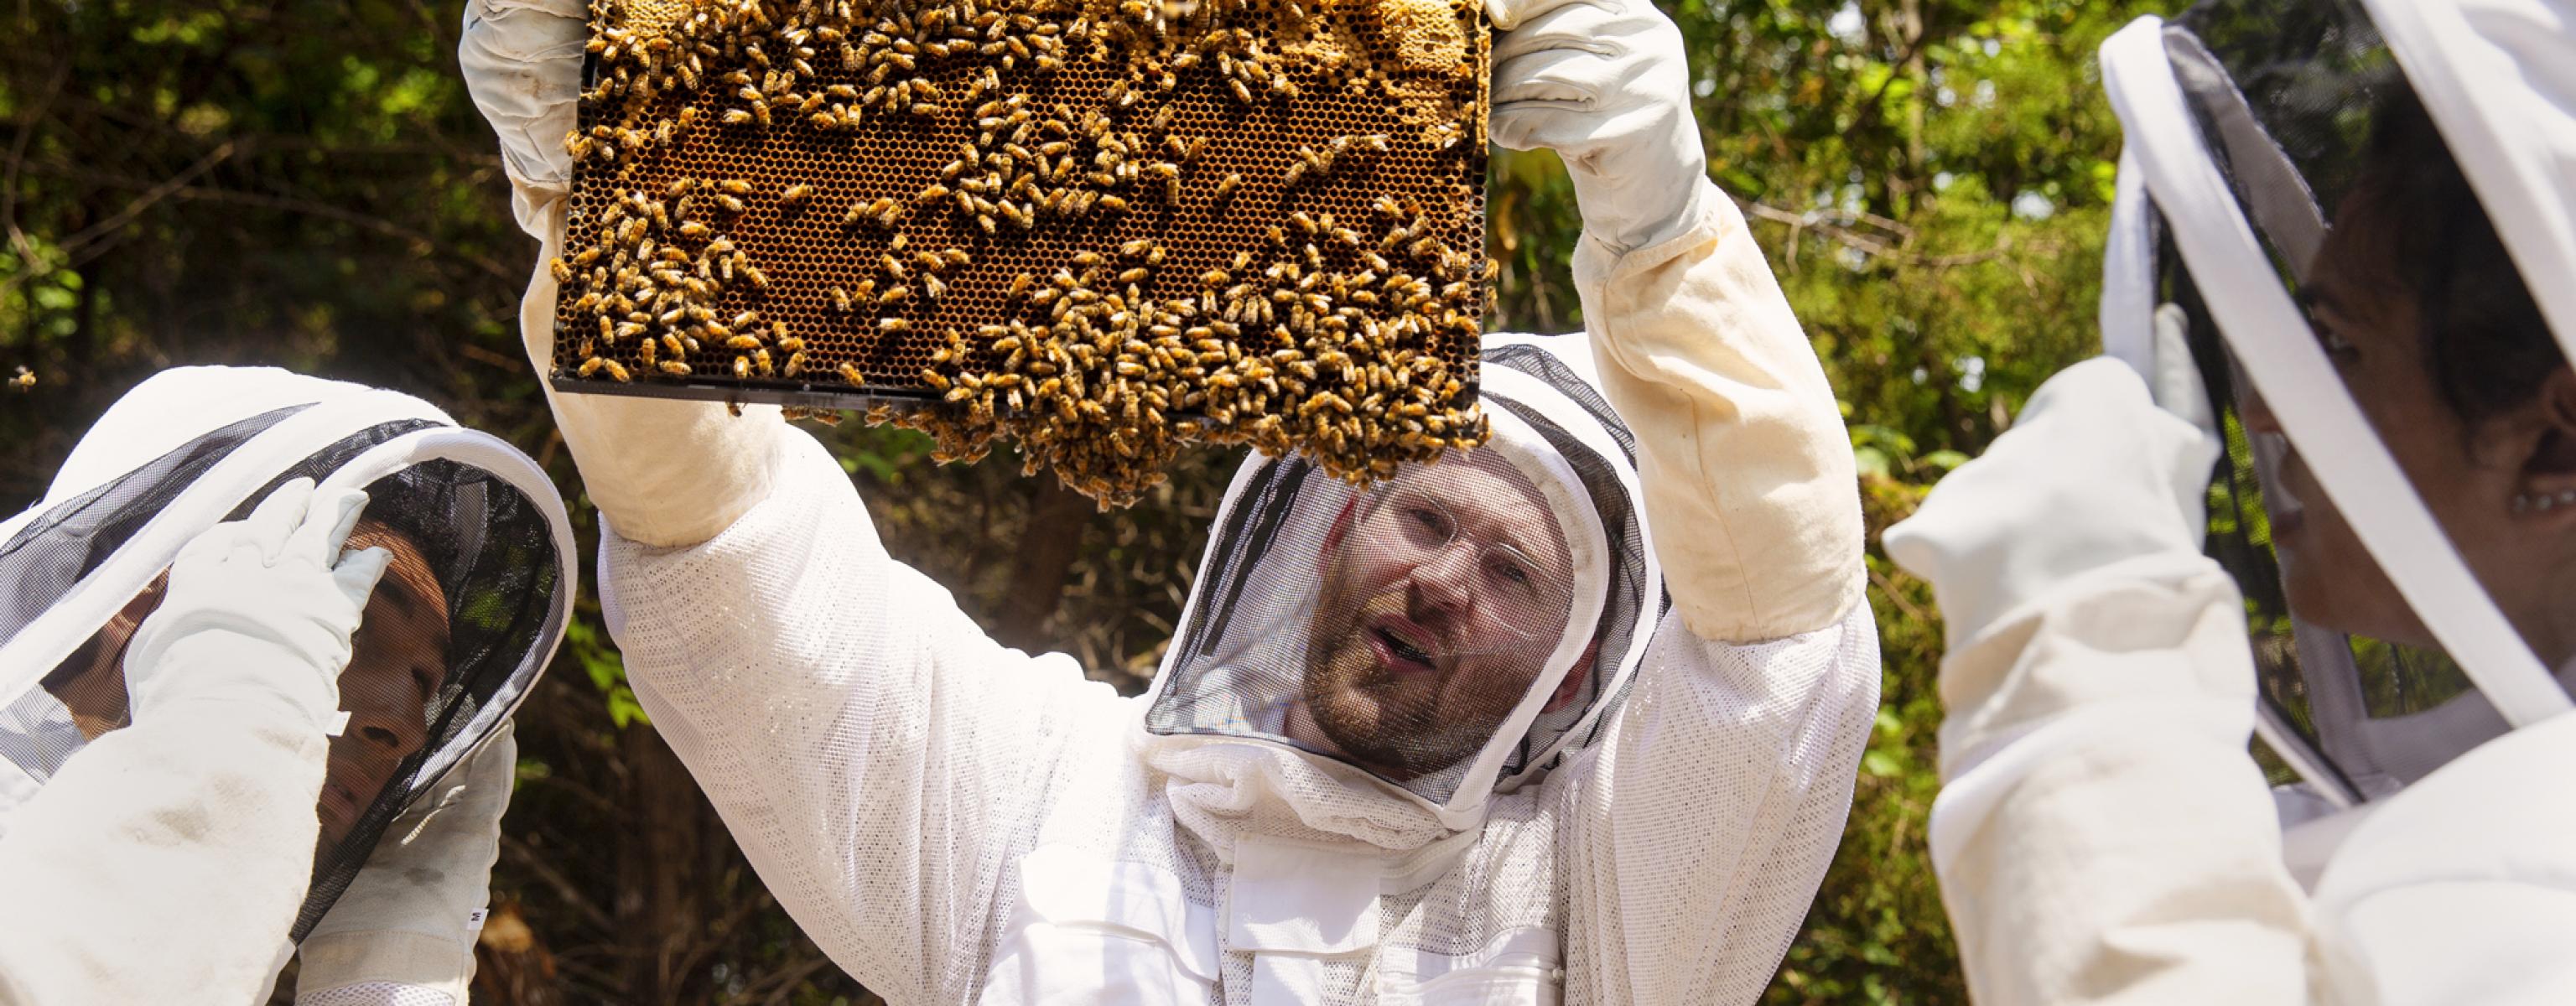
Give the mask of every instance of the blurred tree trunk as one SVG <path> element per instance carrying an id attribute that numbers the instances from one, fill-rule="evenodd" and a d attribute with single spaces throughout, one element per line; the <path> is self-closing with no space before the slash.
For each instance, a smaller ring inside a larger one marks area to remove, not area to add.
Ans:
<path id="1" fill-rule="evenodd" d="M 554 958 L 528 923 L 517 899 L 502 899 L 494 905 L 477 943 L 477 969 L 471 992 L 472 1001 L 490 1006 L 557 1006 L 564 1002 L 558 983 Z"/>
<path id="2" fill-rule="evenodd" d="M 1012 559 L 1012 578 L 999 612 L 996 639 L 1005 645 L 1032 651 L 1050 648 L 1045 625 L 1060 603 L 1079 552 L 1083 528 L 1097 508 L 1092 501 L 1065 487 L 1049 473 L 1030 480 L 1036 484 L 1025 529 Z"/>
<path id="3" fill-rule="evenodd" d="M 628 800 L 635 828 L 619 843 L 618 888 L 613 907 L 615 928 L 626 955 L 624 970 L 626 1001 L 641 1003 L 679 1002 L 688 976 L 675 972 L 680 959 L 706 919 L 694 875 L 701 860 L 702 800 L 684 765 L 651 726 L 636 722 L 619 733 L 620 752 L 628 768 Z"/>

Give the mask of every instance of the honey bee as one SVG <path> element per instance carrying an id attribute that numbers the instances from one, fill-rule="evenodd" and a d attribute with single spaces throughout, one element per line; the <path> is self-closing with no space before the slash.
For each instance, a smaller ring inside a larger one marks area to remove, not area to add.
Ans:
<path id="1" fill-rule="evenodd" d="M 863 371 L 859 370 L 854 364 L 844 362 L 837 367 L 838 372 L 843 379 L 853 385 L 865 385 L 867 382 Z"/>
<path id="2" fill-rule="evenodd" d="M 840 313 L 850 313 L 853 309 L 851 298 L 847 290 L 837 285 L 829 289 L 829 294 L 835 310 Z"/>
<path id="3" fill-rule="evenodd" d="M 746 263 L 740 267 L 746 278 L 750 280 L 755 287 L 761 290 L 768 290 L 771 284 L 769 278 L 755 266 Z"/>
<path id="4" fill-rule="evenodd" d="M 961 248 L 948 248 L 940 252 L 939 256 L 946 265 L 953 267 L 962 267 L 972 264 L 972 257 L 967 251 Z"/>
<path id="5" fill-rule="evenodd" d="M 671 360 L 663 360 L 656 365 L 662 372 L 678 376 L 687 376 L 693 371 L 688 363 Z"/>
<path id="6" fill-rule="evenodd" d="M 1114 212 L 1123 212 L 1128 209 L 1128 200 L 1115 195 L 1103 195 L 1098 198 L 1099 205 L 1104 209 Z"/>
<path id="7" fill-rule="evenodd" d="M 889 333 L 901 333 L 909 330 L 910 326 L 908 320 L 900 317 L 887 317 L 879 320 L 878 325 L 881 331 Z"/>
<path id="8" fill-rule="evenodd" d="M 877 299 L 877 303 L 882 306 L 892 306 L 900 303 L 908 299 L 910 295 L 910 290 L 908 286 L 898 283 L 886 289 L 881 296 Z"/>
<path id="9" fill-rule="evenodd" d="M 937 276 L 924 276 L 923 281 L 923 291 L 926 298 L 935 301 L 942 297 L 946 291 L 946 287 Z"/>
<path id="10" fill-rule="evenodd" d="M 1142 267 L 1126 269 L 1118 274 L 1116 281 L 1123 284 L 1143 282 L 1150 277 L 1150 270 Z"/>

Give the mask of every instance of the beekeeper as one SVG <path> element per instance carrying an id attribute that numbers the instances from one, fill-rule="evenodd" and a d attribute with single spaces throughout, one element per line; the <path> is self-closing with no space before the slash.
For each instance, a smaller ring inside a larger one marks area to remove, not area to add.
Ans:
<path id="1" fill-rule="evenodd" d="M 1576 265 L 1590 337 L 1488 339 L 1479 378 L 1491 444 L 1357 491 L 1296 458 L 1250 457 L 1225 495 L 1198 578 L 1150 694 L 1121 698 L 1062 654 L 1030 656 L 992 643 L 937 584 L 889 558 L 849 480 L 823 446 L 764 411 L 640 399 L 559 395 L 556 415 L 603 520 L 604 606 L 640 699 L 724 816 L 768 887 L 840 966 L 892 1002 L 1752 1002 L 1771 979 L 1833 854 L 1876 703 L 1877 645 L 1863 590 L 1855 474 L 1832 392 L 1735 207 L 1707 181 L 1678 30 L 1644 0 L 1516 5 L 1496 10 L 1493 134 L 1503 144 L 1556 149 L 1573 175 L 1586 220 Z M 461 54 L 470 89 L 500 135 L 521 221 L 557 255 L 569 182 L 561 140 L 572 124 L 585 28 L 579 1 L 469 2 Z M 541 268 L 522 309 L 532 361 L 550 361 L 556 286 Z"/>
<path id="2" fill-rule="evenodd" d="M 2101 314 L 2108 357 L 2054 376 L 1986 455 L 1945 478 L 1917 515 L 1886 534 L 1890 555 L 1933 582 L 1948 622 L 1941 792 L 1929 841 L 1973 993 L 1981 1003 L 2552 1003 L 2576 1000 L 2576 970 L 2560 944 L 2576 921 L 2576 802 L 2554 776 L 2576 753 L 2566 682 L 2576 661 L 2576 381 L 2564 354 L 2576 332 L 2576 4 L 2561 0 L 2268 0 L 2199 7 L 2171 22 L 2141 18 L 2102 46 L 2104 81 L 2127 134 Z M 2298 777 L 2274 789 L 2247 749 L 2251 732 Z"/>
<path id="3" fill-rule="evenodd" d="M 0 1003 L 265 1002 L 287 954 L 300 955 L 299 1004 L 462 1004 L 514 758 L 508 718 L 559 640 L 574 583 L 568 525 L 550 483 L 525 455 L 409 396 L 264 369 L 204 367 L 165 371 L 129 391 L 77 444 L 44 498 L 0 528 L 0 890 L 43 910 L 0 918 Z"/>

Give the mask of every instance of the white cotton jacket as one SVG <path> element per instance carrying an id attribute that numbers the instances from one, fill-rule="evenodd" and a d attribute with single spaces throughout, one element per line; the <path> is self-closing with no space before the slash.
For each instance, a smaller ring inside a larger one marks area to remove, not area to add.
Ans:
<path id="1" fill-rule="evenodd" d="M 1859 503 L 1834 397 L 1738 213 L 1720 197 L 1680 238 L 1619 256 L 1587 245 L 1577 260 L 1603 390 L 1633 431 L 1672 606 L 1601 735 L 1535 783 L 1493 795 L 1472 827 L 1451 827 L 1342 765 L 1259 742 L 1168 748 L 1141 729 L 1146 700 L 1119 696 L 1062 654 L 1030 655 L 993 644 L 938 585 L 888 557 L 851 482 L 821 445 L 796 432 L 778 436 L 770 491 L 709 540 L 655 547 L 628 540 L 611 509 L 601 559 L 607 613 L 640 700 L 707 792 L 771 890 L 837 963 L 893 1003 L 1751 1002 L 1770 981 L 1834 852 L 1877 699 L 1877 640 L 1861 594 Z M 540 269 L 522 317 L 533 345 L 551 319 L 552 285 Z M 771 433 L 743 431 L 736 448 L 758 451 Z"/>
<path id="2" fill-rule="evenodd" d="M 60 655 L 26 655 L 52 637 L 68 646 L 96 629 L 81 608 L 119 609 L 169 561 L 151 542 L 183 543 L 280 472 L 318 463 L 321 475 L 366 485 L 426 462 L 472 467 L 514 491 L 559 563 L 528 652 L 507 652 L 496 664 L 512 673 L 452 736 L 454 766 L 390 821 L 346 886 L 299 942 L 289 940 L 313 893 L 319 829 L 316 805 L 331 755 L 325 728 L 253 672 L 172 674 L 154 688 L 174 695 L 84 745 L 57 701 L 31 686 L 16 707 L 60 713 L 66 730 L 30 732 L 24 715 L 5 728 L 53 748 L 54 759 L 0 758 L 0 890 L 47 909 L 0 918 L 0 1003 L 264 1003 L 290 954 L 300 958 L 295 997 L 303 1006 L 462 1006 L 475 966 L 474 949 L 516 758 L 508 715 L 558 640 L 574 583 L 570 532 L 551 484 L 527 457 L 410 396 L 262 368 L 201 367 L 166 370 L 129 391 L 77 444 L 42 502 L 0 526 L 0 547 L 16 577 L 32 552 L 109 555 L 22 625 L 15 610 L 0 674 L 30 682 L 57 664 Z M 145 475 L 190 455 L 210 459 L 178 495 L 153 502 Z M 12 582 L 12 607 L 30 603 L 34 575 Z M 391 509 L 400 493 L 387 489 L 369 505 Z M 140 531 L 131 530 L 127 509 L 150 512 Z"/>
<path id="3" fill-rule="evenodd" d="M 2168 470 L 2172 458 L 2194 458 L 2194 434 L 2151 402 L 2133 371 L 2103 360 L 2058 375 L 1987 455 L 1947 478 L 1919 517 L 1888 532 L 1889 553 L 1934 584 L 1955 631 L 1941 670 L 1943 790 L 1933 809 L 1929 842 L 1973 997 L 1984 1006 L 2189 1003 L 2346 1004 L 2559 1003 L 2576 1001 L 2576 973 L 2561 945 L 2576 917 L 2576 799 L 2547 777 L 2576 753 L 2576 719 L 2565 717 L 2493 740 L 2371 808 L 2333 850 L 2311 892 L 2285 863 L 2282 823 L 2249 746 L 2256 681 L 2235 581 L 2192 546 Z M 2054 508 L 2047 530 L 2020 516 Z"/>

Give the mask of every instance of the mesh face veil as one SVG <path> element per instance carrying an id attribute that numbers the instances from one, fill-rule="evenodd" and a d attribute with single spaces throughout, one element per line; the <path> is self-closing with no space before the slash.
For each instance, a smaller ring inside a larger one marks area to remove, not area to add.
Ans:
<path id="1" fill-rule="evenodd" d="M 434 407 L 409 396 L 271 370 L 206 367 L 166 371 L 129 392 L 84 436 L 43 500 L 0 527 L 0 824 L 94 736 L 122 725 L 127 714 L 121 658 L 126 639 L 158 600 L 160 578 L 181 546 L 216 523 L 239 518 L 280 483 L 299 477 L 367 490 L 370 500 L 348 547 L 385 546 L 395 557 L 366 610 L 340 690 L 351 722 L 332 742 L 313 885 L 292 931 L 301 940 L 362 867 L 385 827 L 504 723 L 550 657 L 562 633 L 576 581 L 569 526 L 553 485 L 529 458 L 493 436 L 461 428 Z"/>
<path id="2" fill-rule="evenodd" d="M 2264 0 L 2202 5 L 2170 23 L 2142 18 L 2103 46 L 2104 80 L 2127 132 L 2101 315 L 2107 351 L 2155 374 L 2151 317 L 2160 304 L 2181 309 L 2194 366 L 2209 389 L 2228 451 L 2211 488 L 2209 551 L 2236 575 L 2247 599 L 2261 694 L 2259 733 L 2332 806 L 2354 806 L 2391 793 L 2500 733 L 2568 710 L 2558 640 L 2542 629 L 2556 608 L 2534 518 L 2563 503 L 2545 432 L 2516 439 L 2514 415 L 2533 415 L 2543 382 L 2566 369 L 2565 345 L 2576 341 L 2576 214 L 2576 43 L 2565 4 L 2533 0 Z"/>
<path id="3" fill-rule="evenodd" d="M 1495 432 L 1487 447 L 1434 465 L 1413 466 L 1363 491 L 1329 478 L 1301 458 L 1252 457 L 1230 487 L 1176 641 L 1158 677 L 1146 720 L 1147 732 L 1176 745 L 1251 740 L 1353 768 L 1456 824 L 1470 820 L 1489 795 L 1536 778 L 1567 751 L 1586 743 L 1629 680 L 1659 606 L 1660 581 L 1639 515 L 1629 434 L 1586 379 L 1589 362 L 1579 342 L 1496 335 L 1485 346 L 1482 395 Z"/>

